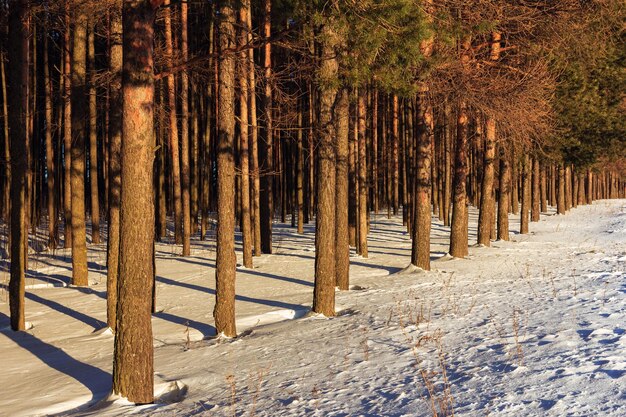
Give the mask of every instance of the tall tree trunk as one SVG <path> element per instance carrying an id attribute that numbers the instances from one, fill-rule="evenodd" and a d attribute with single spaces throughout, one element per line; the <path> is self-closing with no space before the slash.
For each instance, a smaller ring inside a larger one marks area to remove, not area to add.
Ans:
<path id="1" fill-rule="evenodd" d="M 181 150 L 181 179 L 183 235 L 182 234 L 183 242 L 182 256 L 189 256 L 191 253 L 190 243 L 191 229 L 191 217 L 190 194 L 191 178 L 190 173 L 189 150 L 189 81 L 187 69 L 181 72 Z M 188 60 L 188 6 L 187 2 L 181 2 L 181 41 L 180 45 L 183 63 Z"/>
<path id="2" fill-rule="evenodd" d="M 336 118 L 335 122 L 336 138 L 336 153 L 335 216 L 336 220 L 335 235 L 335 243 L 336 247 L 335 260 L 335 284 L 341 290 L 349 290 L 349 283 L 350 249 L 348 219 L 349 177 L 349 120 L 350 114 L 349 93 L 347 89 L 343 88 L 338 92 L 335 111 Z"/>
<path id="3" fill-rule="evenodd" d="M 498 240 L 509 241 L 509 224 L 508 217 L 510 201 L 511 179 L 511 170 L 509 158 L 506 151 L 501 146 L 500 151 L 499 184 L 498 214 L 497 219 L 497 236 Z"/>
<path id="4" fill-rule="evenodd" d="M 531 177 L 530 160 L 527 154 L 522 158 L 522 179 L 521 194 L 522 200 L 520 216 L 520 234 L 529 234 L 529 214 L 531 206 Z"/>
<path id="5" fill-rule="evenodd" d="M 348 115 L 348 134 L 349 148 L 348 164 L 349 186 L 348 209 L 348 229 L 350 246 L 357 247 L 358 208 L 358 144 L 357 135 L 355 135 L 355 121 L 350 112 L 350 104 L 349 102 Z"/>
<path id="6" fill-rule="evenodd" d="M 321 81 L 319 89 L 319 101 L 320 105 L 319 118 L 319 141 L 317 145 L 317 152 L 318 174 L 323 180 L 317 180 L 317 196 L 315 276 L 313 306 L 313 311 L 328 317 L 335 316 L 335 283 L 336 279 L 335 268 L 335 214 L 336 206 L 335 197 L 336 187 L 335 130 L 333 124 L 333 108 L 336 100 L 337 90 L 331 83 L 337 78 L 338 66 L 333 40 L 335 33 L 331 26 L 333 22 L 326 22 L 323 26 L 321 32 L 322 45 L 321 50 L 321 66 L 318 71 Z"/>
<path id="7" fill-rule="evenodd" d="M 236 261 L 234 235 L 235 227 L 235 151 L 235 110 L 234 106 L 235 96 L 235 60 L 233 55 L 228 53 L 220 53 L 219 64 L 219 89 L 218 94 L 220 101 L 218 116 L 218 148 L 217 163 L 218 187 L 217 191 L 218 211 L 216 274 L 216 302 L 214 311 L 215 325 L 218 333 L 228 337 L 236 337 L 235 312 L 235 289 Z M 232 0 L 225 0 L 220 3 L 219 10 L 219 38 L 220 52 L 228 50 L 235 47 L 236 43 L 234 26 L 235 22 L 234 6 Z"/>
<path id="8" fill-rule="evenodd" d="M 445 179 L 444 190 L 444 218 L 443 220 L 444 226 L 450 226 L 450 211 L 451 207 L 452 185 L 452 136 L 450 124 L 451 124 L 451 119 L 450 110 L 447 105 L 444 110 L 444 125 L 445 131 L 443 136 L 444 140 L 444 175 Z"/>
<path id="9" fill-rule="evenodd" d="M 480 197 L 480 205 L 478 231 L 478 244 L 489 246 L 491 240 L 495 207 L 495 194 L 494 190 L 495 162 L 496 130 L 496 121 L 490 116 L 486 116 L 486 131 L 484 147 L 483 168 L 483 173 Z M 498 61 L 500 57 L 501 43 L 501 34 L 494 30 L 491 37 L 490 61 Z"/>
<path id="10" fill-rule="evenodd" d="M 538 222 L 540 217 L 540 178 L 540 167 L 538 159 L 536 157 L 532 159 L 532 196 L 531 219 L 532 222 Z"/>
<path id="11" fill-rule="evenodd" d="M 541 177 L 540 182 L 540 211 L 543 213 L 547 212 L 548 187 L 547 178 L 547 168 L 542 164 L 540 164 L 540 173 Z"/>
<path id="12" fill-rule="evenodd" d="M 116 4 L 116 8 L 111 12 L 110 40 L 111 38 L 109 68 L 112 75 L 111 84 L 111 103 L 109 127 L 109 151 L 110 155 L 109 162 L 109 212 L 107 250 L 107 324 L 115 333 L 116 325 L 117 293 L 120 238 L 120 204 L 121 182 L 121 168 L 120 164 L 121 156 L 122 130 L 122 110 L 123 106 L 122 97 L 122 68 L 123 62 L 121 1 Z"/>
<path id="13" fill-rule="evenodd" d="M 11 205 L 11 230 L 9 298 L 11 328 L 16 331 L 25 330 L 25 272 L 27 268 L 26 252 L 27 248 L 26 189 L 26 181 L 29 169 L 28 144 L 26 111 L 28 104 L 29 78 L 28 73 L 29 51 L 29 6 L 27 0 L 15 0 L 10 3 L 9 16 L 9 31 L 8 54 L 9 61 L 8 82 L 9 117 L 11 161 L 11 185 L 10 189 Z"/>
<path id="14" fill-rule="evenodd" d="M 271 42 L 266 42 L 263 51 L 264 86 L 263 97 L 263 114 L 265 121 L 265 139 L 261 144 L 261 148 L 263 157 L 263 165 L 264 175 L 262 176 L 260 208 L 261 226 L 261 249 L 263 253 L 272 254 L 272 226 L 274 213 L 273 194 L 274 169 L 273 142 L 272 91 L 271 80 L 272 76 L 271 63 Z M 263 0 L 263 37 L 268 40 L 271 35 L 271 0 Z"/>
<path id="15" fill-rule="evenodd" d="M 416 192 L 414 200 L 415 223 L 412 229 L 412 244 L 411 263 L 416 266 L 425 270 L 430 270 L 430 244 L 431 222 L 431 176 L 433 125 L 433 110 L 427 98 L 427 87 L 423 83 L 418 94 L 417 109 L 418 120 L 417 131 L 417 146 L 416 163 L 417 167 L 415 188 Z"/>
<path id="16" fill-rule="evenodd" d="M 49 68 L 48 32 L 46 31 L 44 35 L 44 48 L 43 52 L 45 103 L 45 110 L 46 130 L 45 134 L 46 152 L 46 169 L 47 191 L 48 229 L 48 248 L 53 250 L 56 248 L 58 232 L 57 227 L 56 193 L 55 184 L 56 174 L 55 157 L 52 132 L 53 120 L 52 85 Z"/>
<path id="17" fill-rule="evenodd" d="M 249 148 L 248 144 L 249 138 L 248 104 L 249 100 L 248 83 L 249 60 L 247 51 L 244 49 L 238 55 L 240 71 L 238 76 L 239 88 L 239 102 L 240 106 L 239 123 L 240 145 L 239 153 L 240 157 L 241 181 L 241 217 L 243 248 L 243 265 L 248 268 L 252 268 L 253 264 L 252 256 L 253 250 L 253 239 L 251 227 L 249 159 Z M 241 2 L 239 9 L 239 23 L 241 27 L 239 31 L 239 46 L 244 47 L 247 43 L 248 39 L 247 26 L 250 4 L 248 0 Z"/>
<path id="18" fill-rule="evenodd" d="M 456 147 L 454 168 L 453 203 L 452 221 L 451 228 L 449 253 L 454 257 L 462 258 L 468 255 L 468 216 L 466 187 L 467 171 L 467 150 L 468 118 L 467 114 L 466 103 L 460 102 L 458 111 Z"/>
<path id="19" fill-rule="evenodd" d="M 169 110 L 169 131 L 171 162 L 171 173 L 173 180 L 174 218 L 175 232 L 175 241 L 178 245 L 183 243 L 183 217 L 181 176 L 179 146 L 179 139 L 177 115 L 176 94 L 176 86 L 174 74 L 167 75 L 167 86 Z M 172 40 L 173 25 L 170 0 L 165 0 L 165 42 L 169 65 L 173 66 L 173 38 Z"/>
<path id="20" fill-rule="evenodd" d="M 303 116 L 304 108 L 302 100 L 301 105 L 298 111 L 298 121 L 297 144 L 297 156 L 296 179 L 297 205 L 297 230 L 299 234 L 303 234 L 304 232 L 304 170 L 303 135 L 303 131 L 304 127 L 303 122 Z"/>
<path id="21" fill-rule="evenodd" d="M 493 216 L 495 208 L 495 197 L 494 188 L 495 166 L 496 123 L 494 119 L 488 116 L 486 122 L 486 129 L 484 153 L 482 183 L 478 229 L 478 243 L 485 246 L 490 246 L 493 223 Z"/>
<path id="22" fill-rule="evenodd" d="M 87 24 L 88 20 L 86 7 L 82 6 L 75 8 L 75 24 L 73 34 L 71 86 L 72 110 L 71 179 L 71 212 L 72 256 L 72 284 L 78 286 L 88 286 L 88 281 L 85 212 L 85 141 L 87 134 L 88 89 L 86 68 L 87 58 Z"/>
<path id="23" fill-rule="evenodd" d="M 393 212 L 397 215 L 399 208 L 399 100 L 397 95 L 393 95 L 393 101 L 392 116 L 393 120 L 392 125 L 392 150 L 391 154 L 392 162 L 391 166 L 392 184 Z"/>
<path id="24" fill-rule="evenodd" d="M 358 245 L 360 255 L 364 258 L 368 258 L 368 248 L 367 239 L 368 227 L 367 220 L 368 206 L 367 202 L 368 190 L 367 168 L 366 125 L 366 115 L 367 111 L 366 102 L 366 92 L 365 88 L 360 88 L 358 92 L 358 102 L 357 107 L 358 123 L 358 175 L 359 179 L 358 202 L 359 208 L 358 212 L 359 218 L 358 224 L 359 228 L 358 236 L 359 240 Z"/>
<path id="25" fill-rule="evenodd" d="M 96 96 L 95 42 L 94 25 L 92 24 L 89 30 L 88 39 L 89 88 L 89 140 L 90 150 L 89 154 L 90 168 L 89 174 L 90 178 L 91 204 L 92 236 L 92 243 L 96 244 L 100 244 L 100 213 L 98 181 L 97 120 L 97 94 Z"/>
<path id="26" fill-rule="evenodd" d="M 566 210 L 566 201 L 565 194 L 566 190 L 565 181 L 565 168 L 563 164 L 559 164 L 557 169 L 558 171 L 558 178 L 557 201 L 557 214 L 565 214 Z"/>
<path id="27" fill-rule="evenodd" d="M 565 189 L 564 187 L 565 203 L 565 212 L 569 211 L 572 207 L 572 192 L 571 169 L 571 165 L 567 164 L 565 168 L 565 174 L 564 181 Z M 604 188 L 608 190 L 608 187 Z"/>
<path id="28" fill-rule="evenodd" d="M 71 208 L 71 158 L 72 138 L 71 91 L 72 76 L 71 71 L 71 54 L 70 17 L 70 0 L 65 0 L 65 17 L 64 48 L 63 54 L 64 70 L 64 169 L 64 215 L 65 219 L 64 228 L 64 247 L 68 248 L 72 246 L 72 236 L 71 229 L 72 225 Z"/>
<path id="29" fill-rule="evenodd" d="M 251 184 L 252 200 L 251 214 L 253 229 L 253 236 L 254 256 L 261 256 L 261 227 L 260 204 L 260 187 L 261 187 L 259 171 L 258 125 L 257 120 L 256 81 L 254 55 L 254 51 L 251 47 L 248 52 L 248 78 L 249 104 L 250 118 L 249 116 L 251 130 L 250 141 L 250 170 L 252 171 L 253 179 Z M 247 16 L 246 32 L 248 33 L 248 42 L 252 42 L 252 23 L 251 8 Z"/>
<path id="30" fill-rule="evenodd" d="M 113 392 L 137 404 L 151 403 L 154 399 L 153 388 L 153 348 L 151 314 L 154 271 L 153 259 L 154 231 L 153 174 L 154 149 L 155 145 L 153 111 L 154 105 L 153 53 L 155 9 L 159 4 L 159 0 L 124 0 L 123 7 L 123 109 L 123 134 L 121 154 L 121 172 L 120 247 L 117 317 L 113 370 Z"/>
<path id="31" fill-rule="evenodd" d="M 373 189 L 372 192 L 372 204 L 375 215 L 378 214 L 379 208 L 379 201 L 378 162 L 378 91 L 376 88 L 372 88 L 371 92 L 372 120 L 371 124 L 372 134 L 372 146 L 371 169 L 371 176 Z"/>
<path id="32" fill-rule="evenodd" d="M 5 61 L 5 54 L 0 53 L 0 75 L 2 84 L 3 118 L 4 148 L 4 154 L 3 156 L 5 161 L 10 161 L 10 147 L 9 126 L 7 84 L 7 80 L 4 59 Z M 10 224 L 10 194 L 11 172 L 11 164 L 8 163 L 4 164 L 3 196 L 2 206 L 3 208 L 2 217 L 7 222 L 5 223 Z"/>

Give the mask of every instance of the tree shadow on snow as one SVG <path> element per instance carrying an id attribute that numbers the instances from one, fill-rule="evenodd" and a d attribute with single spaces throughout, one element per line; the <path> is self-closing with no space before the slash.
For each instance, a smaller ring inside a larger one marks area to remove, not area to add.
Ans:
<path id="1" fill-rule="evenodd" d="M 252 269 L 245 269 L 238 272 L 256 276 L 284 281 L 311 287 L 315 285 L 311 282 L 295 278 L 288 277 L 276 275 L 274 274 L 256 271 Z M 187 263 L 203 266 L 215 269 L 215 264 L 207 261 L 189 258 L 178 258 L 177 261 Z M 296 256 L 291 254 L 288 256 Z"/>
<path id="2" fill-rule="evenodd" d="M 18 332 L 7 330 L 0 333 L 15 343 L 15 344 L 29 352 L 51 368 L 73 378 L 87 388 L 91 392 L 92 398 L 87 404 L 91 404 L 107 396 L 110 391 L 112 378 L 111 374 L 91 365 L 79 361 L 74 358 L 61 349 L 47 343 L 24 331 Z M 0 312 L 0 326 L 4 327 L 5 322 L 8 326 L 9 318 L 5 315 Z"/>
<path id="3" fill-rule="evenodd" d="M 241 295 L 236 295 L 235 297 L 237 301 L 241 301 L 265 305 L 284 309 L 297 310 L 302 310 L 305 306 L 301 305 L 272 300 L 259 299 Z M 168 278 L 157 276 L 156 279 L 159 282 L 170 285 L 182 287 L 207 293 L 215 296 L 215 289 L 204 287 L 199 285 L 183 282 L 176 281 Z"/>
<path id="4" fill-rule="evenodd" d="M 77 311 L 67 307 L 55 301 L 49 300 L 32 293 L 26 292 L 25 296 L 30 300 L 34 301 L 47 306 L 59 312 L 67 315 L 77 320 L 81 321 L 89 326 L 94 327 L 95 331 L 108 326 L 103 321 L 99 320 L 88 315 Z"/>
<path id="5" fill-rule="evenodd" d="M 191 328 L 196 330 L 202 334 L 204 338 L 212 337 L 218 335 L 215 327 L 211 325 L 194 320 L 178 316 L 165 312 L 157 312 L 153 314 L 153 318 L 154 317 L 168 321 L 177 324 Z"/>

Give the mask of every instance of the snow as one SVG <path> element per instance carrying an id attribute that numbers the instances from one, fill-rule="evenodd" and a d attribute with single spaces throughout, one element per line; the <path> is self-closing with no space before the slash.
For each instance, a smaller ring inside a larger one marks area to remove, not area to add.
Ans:
<path id="1" fill-rule="evenodd" d="M 26 307 L 30 330 L 14 334 L 8 327 L 7 271 L 4 263 L 0 275 L 0 356 L 2 360 L 0 414 L 10 416 L 61 415 L 248 416 L 419 416 L 444 415 L 446 406 L 463 416 L 563 416 L 624 416 L 626 407 L 626 200 L 611 200 L 573 209 L 566 216 L 544 215 L 539 223 L 531 223 L 531 235 L 511 234 L 511 242 L 493 242 L 492 247 L 471 246 L 467 259 L 453 259 L 446 255 L 449 229 L 433 219 L 432 272 L 409 267 L 411 242 L 398 217 L 372 216 L 368 258 L 351 258 L 351 292 L 337 292 L 337 317 L 331 319 L 309 313 L 313 290 L 314 230 L 308 225 L 303 236 L 285 225 L 275 225 L 275 254 L 255 258 L 255 269 L 237 268 L 237 310 L 238 339 L 216 338 L 212 317 L 214 298 L 214 243 L 194 241 L 191 258 L 176 257 L 178 247 L 162 243 L 157 246 L 157 312 L 153 319 L 155 354 L 155 404 L 138 407 L 110 395 L 113 336 L 106 326 L 105 245 L 90 246 L 90 288 L 68 287 L 71 264 L 67 251 L 31 255 Z M 470 211 L 470 241 L 475 241 L 477 213 Z M 518 218 L 511 216 L 511 231 L 519 230 Z"/>

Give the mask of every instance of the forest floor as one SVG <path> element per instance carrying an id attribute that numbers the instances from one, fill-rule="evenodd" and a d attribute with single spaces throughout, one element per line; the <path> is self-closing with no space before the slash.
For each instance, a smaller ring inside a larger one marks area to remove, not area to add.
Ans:
<path id="1" fill-rule="evenodd" d="M 193 241 L 192 257 L 178 258 L 179 247 L 163 244 L 157 246 L 157 312 L 153 318 L 157 404 L 137 407 L 110 396 L 113 337 L 105 328 L 105 245 L 89 246 L 90 287 L 70 288 L 71 260 L 67 251 L 33 254 L 27 281 L 26 318 L 32 328 L 17 334 L 8 329 L 7 263 L 0 264 L 0 414 L 8 416 L 30 415 L 287 416 L 431 416 L 436 414 L 519 416 L 623 416 L 626 405 L 626 200 L 611 200 L 573 209 L 566 216 L 544 215 L 527 236 L 518 234 L 518 218 L 511 215 L 511 242 L 494 242 L 491 248 L 473 246 L 467 259 L 453 259 L 446 255 L 448 228 L 433 220 L 432 272 L 410 269 L 410 240 L 399 217 L 372 216 L 368 259 L 351 258 L 351 292 L 337 292 L 337 317 L 330 319 L 309 314 L 313 288 L 314 228 L 307 227 L 303 236 L 281 223 L 275 226 L 274 254 L 255 258 L 255 269 L 237 268 L 237 325 L 241 336 L 231 340 L 216 339 L 213 324 L 215 260 L 214 239 L 205 242 Z M 470 211 L 470 241 L 475 241 L 476 211 Z"/>

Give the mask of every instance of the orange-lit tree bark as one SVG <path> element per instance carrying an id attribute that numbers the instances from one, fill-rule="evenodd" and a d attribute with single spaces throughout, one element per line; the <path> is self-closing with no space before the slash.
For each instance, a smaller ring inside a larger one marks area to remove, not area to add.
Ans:
<path id="1" fill-rule="evenodd" d="M 416 266 L 425 270 L 430 270 L 430 243 L 431 221 L 431 185 L 432 179 L 431 175 L 433 128 L 433 112 L 432 107 L 428 101 L 426 87 L 422 85 L 418 97 L 417 103 L 418 107 L 417 146 L 416 163 L 417 167 L 415 188 L 416 194 L 414 199 L 415 223 L 412 228 L 412 244 L 411 263 Z"/>
<path id="2" fill-rule="evenodd" d="M 107 253 L 107 324 L 114 332 L 116 325 L 117 289 L 119 258 L 120 230 L 120 204 L 121 182 L 121 168 L 120 164 L 121 156 L 122 126 L 122 67 L 123 63 L 122 30 L 122 21 L 121 0 L 111 12 L 110 35 L 110 54 L 109 69 L 112 75 L 110 92 L 109 133 L 109 207 Z"/>
<path id="3" fill-rule="evenodd" d="M 2 112 L 4 144 L 4 151 L 3 156 L 5 161 L 10 161 L 10 143 L 9 132 L 8 109 L 7 81 L 5 63 L 5 54 L 0 52 L 0 80 L 2 84 L 2 99 L 3 105 Z M 2 181 L 3 186 L 2 201 L 2 218 L 8 223 L 10 223 L 10 188 L 11 174 L 10 163 L 3 164 L 4 172 L 4 177 Z"/>
<path id="4" fill-rule="evenodd" d="M 263 161 L 262 167 L 263 173 L 261 178 L 260 201 L 260 213 L 261 251 L 264 253 L 272 253 L 272 227 L 274 211 L 273 196 L 274 167 L 273 144 L 272 88 L 271 84 L 272 70 L 271 66 L 272 58 L 272 50 L 270 42 L 266 42 L 263 48 L 263 64 L 264 82 L 263 99 L 264 137 L 261 143 L 261 157 Z M 271 35 L 271 0 L 263 0 L 263 36 L 268 40 Z"/>
<path id="5" fill-rule="evenodd" d="M 335 215 L 336 219 L 335 236 L 336 251 L 335 256 L 336 264 L 335 268 L 336 280 L 336 285 L 341 290 L 349 290 L 350 243 L 349 239 L 348 220 L 349 168 L 349 93 L 347 89 L 343 88 L 338 93 L 335 109 L 336 153 L 336 178 Z"/>
<path id="6" fill-rule="evenodd" d="M 251 227 L 250 196 L 249 157 L 249 114 L 248 109 L 249 95 L 248 86 L 249 80 L 248 71 L 250 71 L 249 64 L 248 52 L 244 47 L 238 55 L 240 70 L 238 76 L 240 113 L 239 114 L 239 125 L 240 145 L 239 149 L 240 157 L 241 183 L 241 217 L 243 249 L 243 265 L 248 268 L 252 268 L 253 264 L 252 256 L 253 250 L 253 239 Z M 247 23 L 250 6 L 249 1 L 242 1 L 239 7 L 239 22 L 240 28 L 238 38 L 238 42 L 241 47 L 245 46 L 248 41 Z"/>
<path id="7" fill-rule="evenodd" d="M 397 215 L 399 207 L 399 100 L 397 95 L 393 95 L 392 120 L 392 138 L 391 161 L 391 189 L 392 195 L 393 213 Z"/>
<path id="8" fill-rule="evenodd" d="M 137 404 L 151 403 L 154 399 L 153 345 L 151 319 L 152 295 L 154 270 L 153 261 L 154 224 L 153 183 L 154 132 L 153 107 L 154 103 L 153 52 L 155 9 L 159 6 L 160 0 L 123 0 L 123 71 L 122 86 L 123 114 L 121 159 L 120 248 L 117 319 L 114 347 L 113 376 L 113 392 Z"/>
<path id="9" fill-rule="evenodd" d="M 44 67 L 44 91 L 46 130 L 45 134 L 46 154 L 46 172 L 47 194 L 48 224 L 48 247 L 53 250 L 56 248 L 58 231 L 57 226 L 56 191 L 55 187 L 56 173 L 55 155 L 53 143 L 53 136 L 52 132 L 53 120 L 52 85 L 50 76 L 49 63 L 49 49 L 48 34 L 45 32 L 44 37 L 43 63 Z"/>
<path id="10" fill-rule="evenodd" d="M 189 78 L 187 70 L 183 70 L 181 74 L 181 92 L 180 96 L 181 104 L 181 145 L 180 149 L 181 157 L 181 183 L 182 205 L 182 237 L 183 243 L 182 256 L 189 256 L 191 253 L 190 243 L 191 229 L 191 211 L 190 196 L 191 176 L 190 177 L 189 145 Z M 188 4 L 184 0 L 181 4 L 181 36 L 180 41 L 181 57 L 184 63 L 188 60 Z"/>
<path id="11" fill-rule="evenodd" d="M 65 0 L 64 11 L 65 11 L 64 22 L 65 26 L 64 37 L 63 63 L 64 67 L 64 78 L 63 82 L 64 92 L 64 108 L 63 112 L 64 116 L 63 124 L 64 148 L 64 197 L 63 201 L 65 222 L 64 225 L 64 247 L 69 249 L 72 245 L 71 220 L 71 151 L 72 144 L 71 89 L 71 48 L 70 15 L 70 0 Z"/>
<path id="12" fill-rule="evenodd" d="M 234 2 L 230 0 L 223 0 L 219 6 L 219 45 L 220 49 L 219 66 L 219 85 L 218 95 L 220 99 L 218 114 L 217 175 L 217 200 L 218 206 L 217 223 L 216 290 L 216 302 L 214 312 L 215 325 L 218 333 L 228 337 L 236 337 L 235 312 L 235 293 L 236 261 L 234 235 L 235 227 L 235 110 L 234 106 L 235 98 L 235 58 L 233 54 L 221 52 L 235 47 L 236 43 L 235 31 L 235 17 Z"/>
<path id="13" fill-rule="evenodd" d="M 511 174 L 511 169 L 509 159 L 506 151 L 501 147 L 500 152 L 499 179 L 498 214 L 497 219 L 497 240 L 509 241 L 509 224 L 508 217 L 511 194 L 510 192 Z"/>
<path id="14" fill-rule="evenodd" d="M 449 253 L 454 257 L 462 258 L 468 255 L 468 217 L 466 185 L 467 175 L 467 148 L 468 122 L 467 109 L 465 104 L 461 102 L 458 109 L 456 147 L 454 169 L 453 196 L 453 205 Z"/>
<path id="15" fill-rule="evenodd" d="M 367 243 L 368 225 L 367 219 L 368 207 L 367 203 L 368 191 L 367 168 L 367 136 L 366 115 L 367 111 L 366 100 L 366 88 L 359 88 L 358 93 L 357 113 L 358 145 L 358 234 L 358 253 L 364 258 L 368 258 L 368 247 Z"/>
<path id="16" fill-rule="evenodd" d="M 529 234 L 529 215 L 531 203 L 530 199 L 531 195 L 531 173 L 529 156 L 525 155 L 522 160 L 522 175 L 521 196 L 522 200 L 520 216 L 520 234 Z"/>
<path id="17" fill-rule="evenodd" d="M 494 118 L 488 115 L 485 122 L 486 133 L 484 143 L 483 168 L 483 174 L 481 186 L 478 228 L 478 244 L 486 246 L 490 246 L 491 240 L 495 207 L 494 179 L 495 175 L 496 139 L 496 122 Z M 498 32 L 492 32 L 491 39 L 491 47 L 490 60 L 495 62 L 499 60 L 501 47 L 501 34 Z"/>
<path id="18" fill-rule="evenodd" d="M 24 308 L 25 304 L 25 273 L 27 266 L 26 255 L 28 234 L 27 230 L 26 181 L 29 169 L 28 146 L 28 139 L 26 125 L 26 112 L 28 96 L 29 26 L 28 20 L 29 6 L 27 0 L 14 0 L 9 3 L 8 84 L 9 116 L 11 163 L 11 185 L 10 189 L 11 231 L 9 296 L 11 328 L 16 331 L 25 330 Z"/>
<path id="19" fill-rule="evenodd" d="M 94 32 L 95 28 L 92 23 L 89 28 L 88 41 L 89 86 L 89 154 L 90 168 L 89 172 L 90 182 L 91 211 L 92 229 L 92 243 L 96 244 L 100 244 L 100 211 L 98 181 L 98 158 L 97 135 L 97 101 L 96 84 L 95 36 Z"/>
<path id="20" fill-rule="evenodd" d="M 171 165 L 171 173 L 173 181 L 174 218 L 175 232 L 175 242 L 179 244 L 183 243 L 183 224 L 182 201 L 182 192 L 180 162 L 178 125 L 177 116 L 176 93 L 176 86 L 174 74 L 170 73 L 167 77 L 167 92 L 169 108 L 169 130 Z M 170 67 L 173 64 L 173 50 L 172 27 L 173 25 L 170 0 L 165 0 L 165 17 L 164 21 L 165 27 L 165 45 Z"/>
<path id="21" fill-rule="evenodd" d="M 328 317 L 335 315 L 335 220 L 335 193 L 336 189 L 335 143 L 335 130 L 333 124 L 333 112 L 337 91 L 334 85 L 338 71 L 338 65 L 333 39 L 336 35 L 331 25 L 333 21 L 326 21 L 321 30 L 321 62 L 318 75 L 320 79 L 319 92 L 319 141 L 317 145 L 317 151 L 318 177 L 324 179 L 317 182 L 316 235 L 315 244 L 316 248 L 313 311 Z"/>
<path id="22" fill-rule="evenodd" d="M 257 118 L 256 91 L 256 82 L 254 52 L 251 47 L 248 51 L 248 78 L 249 103 L 250 141 L 250 159 L 249 163 L 252 176 L 251 187 L 251 223 L 253 231 L 253 238 L 254 256 L 261 256 L 261 228 L 260 205 L 260 188 L 259 163 L 258 128 Z M 248 38 L 248 42 L 252 42 L 252 21 L 251 10 L 249 10 L 247 22 L 245 28 Z"/>
<path id="23" fill-rule="evenodd" d="M 558 187 L 556 191 L 557 197 L 557 214 L 565 214 L 566 210 L 566 202 L 565 193 L 566 189 L 565 182 L 565 168 L 563 164 L 564 163 L 560 163 L 557 168 L 558 180 Z"/>
<path id="24" fill-rule="evenodd" d="M 531 222 L 538 222 L 540 218 L 540 198 L 541 200 L 540 185 L 541 178 L 540 171 L 540 165 L 538 160 L 535 156 L 532 160 L 532 195 L 531 218 Z"/>
<path id="25" fill-rule="evenodd" d="M 480 206 L 478 226 L 478 243 L 485 246 L 490 246 L 492 233 L 495 204 L 494 182 L 495 174 L 496 134 L 496 122 L 493 118 L 488 116 L 486 119 L 486 132 L 484 146 L 483 169 L 483 175 L 481 187 Z"/>
<path id="26" fill-rule="evenodd" d="M 88 18 L 86 6 L 82 4 L 74 8 L 74 19 L 75 23 L 73 32 L 71 85 L 72 115 L 71 122 L 72 126 L 71 163 L 71 223 L 72 245 L 72 284 L 78 286 L 88 286 L 88 280 L 86 236 L 85 209 L 85 139 L 87 134 L 88 100 L 88 91 L 86 65 L 87 61 L 87 28 Z"/>

